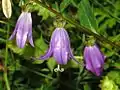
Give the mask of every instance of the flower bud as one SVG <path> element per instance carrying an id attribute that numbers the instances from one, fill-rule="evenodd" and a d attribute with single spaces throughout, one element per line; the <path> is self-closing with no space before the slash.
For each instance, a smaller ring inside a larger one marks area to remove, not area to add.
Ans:
<path id="1" fill-rule="evenodd" d="M 2 6 L 3 12 L 6 18 L 10 18 L 12 14 L 12 10 L 11 1 L 9 0 L 2 0 Z"/>

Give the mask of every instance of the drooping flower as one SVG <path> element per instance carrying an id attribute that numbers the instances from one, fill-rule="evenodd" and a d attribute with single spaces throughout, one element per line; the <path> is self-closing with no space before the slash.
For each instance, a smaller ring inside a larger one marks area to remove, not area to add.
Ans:
<path id="1" fill-rule="evenodd" d="M 6 18 L 10 18 L 12 14 L 12 9 L 11 0 L 2 0 L 2 9 L 4 14 Z"/>
<path id="2" fill-rule="evenodd" d="M 72 58 L 70 59 L 74 59 L 74 57 L 71 50 L 69 37 L 67 31 L 63 28 L 56 28 L 53 33 L 51 39 L 49 48 L 46 54 L 45 55 L 40 57 L 40 60 L 45 60 L 52 56 L 53 56 L 55 60 L 56 60 L 58 64 L 67 64 L 68 60 L 68 59 Z"/>
<path id="3" fill-rule="evenodd" d="M 84 50 L 84 56 L 86 69 L 90 71 L 96 75 L 96 76 L 100 76 L 103 70 L 104 62 L 105 57 L 104 56 L 99 49 L 97 45 L 92 45 L 94 46 L 86 46 Z"/>
<path id="4" fill-rule="evenodd" d="M 22 12 L 17 21 L 13 34 L 11 35 L 9 39 L 11 40 L 12 39 L 16 36 L 16 41 L 17 45 L 19 48 L 23 48 L 24 47 L 27 40 L 28 39 L 30 44 L 34 47 L 32 36 L 32 22 L 31 13 L 27 12 Z"/>

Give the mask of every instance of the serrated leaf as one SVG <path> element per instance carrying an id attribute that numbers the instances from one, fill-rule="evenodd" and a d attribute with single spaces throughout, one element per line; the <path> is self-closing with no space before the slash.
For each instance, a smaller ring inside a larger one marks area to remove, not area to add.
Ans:
<path id="1" fill-rule="evenodd" d="M 94 33 L 98 33 L 96 32 L 97 28 L 97 25 L 94 15 L 92 8 L 91 8 L 88 0 L 82 0 L 79 5 L 78 11 L 79 21 L 80 19 L 80 24 L 86 27 L 91 29 Z"/>
<path id="2" fill-rule="evenodd" d="M 71 2 L 71 0 L 63 0 L 61 4 L 60 5 L 60 10 L 62 13 Z"/>
<path id="3" fill-rule="evenodd" d="M 18 48 L 15 43 L 16 42 L 11 41 L 9 42 L 8 43 L 8 47 L 15 53 L 21 55 L 23 54 L 23 49 Z"/>
<path id="4" fill-rule="evenodd" d="M 37 57 L 46 53 L 44 52 L 46 51 L 48 47 L 46 43 L 44 41 L 42 37 L 42 36 L 41 34 L 40 38 L 35 41 L 35 56 Z"/>
<path id="5" fill-rule="evenodd" d="M 46 45 L 43 39 L 41 34 L 40 38 L 35 41 L 35 48 L 34 55 L 37 59 L 38 58 L 46 53 L 44 52 L 46 51 L 48 46 L 47 47 L 47 43 Z M 36 60 L 32 63 L 36 64 L 40 64 L 44 62 L 44 60 Z"/>
<path id="6" fill-rule="evenodd" d="M 120 85 L 120 80 L 119 75 L 120 77 L 120 72 L 114 71 L 112 71 L 108 73 L 107 76 L 117 84 Z M 120 67 L 120 62 L 119 65 Z M 115 63 L 115 65 L 116 65 L 116 64 Z M 114 77 L 113 78 L 113 76 L 114 76 Z"/>
<path id="7" fill-rule="evenodd" d="M 118 87 L 113 80 L 112 81 L 110 77 L 110 80 L 106 75 L 102 81 L 101 79 L 101 85 L 100 83 L 101 90 L 118 90 Z"/>
<path id="8" fill-rule="evenodd" d="M 29 45 L 26 45 L 23 50 L 23 53 L 25 57 L 32 57 L 34 54 L 34 48 Z"/>
<path id="9" fill-rule="evenodd" d="M 83 65 L 83 56 L 73 56 L 75 57 L 77 61 L 81 63 L 81 65 L 75 61 L 71 59 L 70 61 L 69 59 L 68 65 L 67 63 L 68 67 L 73 68 L 78 68 Z"/>
<path id="10" fill-rule="evenodd" d="M 24 48 L 18 48 L 15 42 L 11 41 L 9 43 L 8 41 L 8 46 L 13 52 L 17 54 L 22 55 L 25 57 L 29 57 L 29 58 L 33 56 L 34 54 L 34 48 L 29 45 L 26 44 Z"/>
<path id="11" fill-rule="evenodd" d="M 112 37 L 110 37 L 110 40 L 114 42 L 116 41 L 120 41 L 120 34 L 119 34 L 117 35 L 116 35 Z"/>
<path id="12" fill-rule="evenodd" d="M 52 58 L 51 58 L 47 61 L 47 65 L 48 67 L 51 71 L 52 73 L 54 68 L 55 68 L 56 62 L 53 58 Z"/>
<path id="13" fill-rule="evenodd" d="M 29 10 L 33 11 L 37 11 L 39 16 L 42 16 L 42 20 L 45 20 L 49 18 L 47 17 L 54 17 L 55 15 L 55 14 L 51 12 L 47 9 L 43 7 L 38 4 L 33 2 L 33 4 L 32 5 L 28 5 L 27 9 L 28 7 L 29 9 Z"/>
<path id="14" fill-rule="evenodd" d="M 55 14 L 51 12 L 45 8 L 44 9 L 41 5 L 39 9 L 38 15 L 41 15 L 42 16 L 42 20 L 46 20 L 49 16 L 54 17 L 55 15 Z"/>

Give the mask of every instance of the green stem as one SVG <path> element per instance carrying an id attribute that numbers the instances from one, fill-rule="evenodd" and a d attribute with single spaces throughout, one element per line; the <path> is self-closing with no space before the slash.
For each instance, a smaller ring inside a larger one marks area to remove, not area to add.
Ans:
<path id="1" fill-rule="evenodd" d="M 7 24 L 7 22 L 0 20 L 0 23 L 5 24 Z"/>
<path id="2" fill-rule="evenodd" d="M 5 69 L 4 70 L 4 75 L 3 73 L 5 82 L 6 88 L 8 90 L 10 90 L 9 79 L 8 81 L 7 72 L 7 67 L 8 55 L 8 43 L 9 33 L 9 29 L 10 27 L 8 23 L 7 28 L 7 33 L 6 40 L 7 38 L 6 42 L 6 46 L 5 57 L 4 65 Z"/>
<path id="3" fill-rule="evenodd" d="M 21 65 L 23 68 L 28 70 L 29 71 L 41 76 L 49 79 L 53 80 L 54 78 L 44 74 L 34 70 L 26 67 L 26 66 Z"/>
<path id="4" fill-rule="evenodd" d="M 6 31 L 5 30 L 0 28 L 0 32 L 2 33 L 6 33 Z"/>
<path id="5" fill-rule="evenodd" d="M 2 20 L 0 20 L 0 23 L 8 25 L 9 24 L 11 26 L 15 26 L 11 23 L 9 23 Z"/>
<path id="6" fill-rule="evenodd" d="M 115 42 L 113 42 L 104 37 L 105 36 L 99 35 L 93 32 L 89 29 L 79 24 L 74 20 L 72 19 L 71 21 L 71 18 L 67 16 L 64 16 L 60 13 L 48 6 L 37 0 L 32 0 L 43 7 L 47 9 L 55 14 L 57 15 L 55 16 L 59 16 L 66 20 L 68 22 L 74 25 L 79 29 L 76 29 L 82 32 L 87 34 L 92 35 L 96 38 L 98 38 L 96 39 L 102 42 L 110 44 L 112 46 L 118 48 L 116 49 L 120 49 L 120 44 Z"/>

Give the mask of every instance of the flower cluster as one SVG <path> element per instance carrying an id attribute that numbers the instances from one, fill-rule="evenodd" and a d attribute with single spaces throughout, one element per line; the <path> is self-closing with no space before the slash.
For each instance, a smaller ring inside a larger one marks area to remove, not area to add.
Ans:
<path id="1" fill-rule="evenodd" d="M 67 64 L 68 60 L 71 59 L 75 60 L 74 55 L 72 53 L 70 43 L 69 36 L 67 32 L 63 27 L 59 27 L 59 28 L 57 27 L 52 34 L 50 43 L 49 48 L 45 55 L 40 57 L 39 59 L 42 60 L 46 60 L 52 56 L 53 56 L 57 63 L 60 64 Z M 16 35 L 16 42 L 18 47 L 20 48 L 24 48 L 25 44 L 28 38 L 29 43 L 34 47 L 32 36 L 32 22 L 31 13 L 27 12 L 22 12 L 18 19 L 15 29 L 13 33 L 10 38 L 10 40 L 13 39 Z M 90 71 L 95 74 L 95 75 L 100 76 L 103 70 L 104 63 L 104 59 L 105 59 L 103 54 L 101 52 L 97 45 L 96 44 L 92 46 L 86 46 L 84 50 L 84 56 L 86 69 Z"/>

